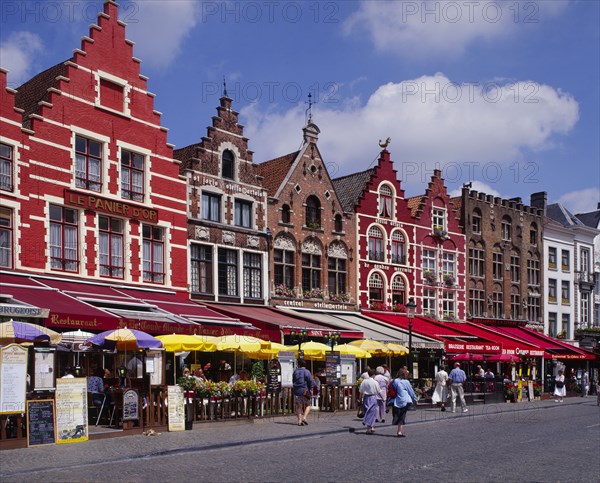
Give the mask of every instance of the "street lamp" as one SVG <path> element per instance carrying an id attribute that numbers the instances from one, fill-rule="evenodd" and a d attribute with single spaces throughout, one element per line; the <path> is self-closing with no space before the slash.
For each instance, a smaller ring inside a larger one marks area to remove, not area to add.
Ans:
<path id="1" fill-rule="evenodd" d="M 331 348 L 332 352 L 334 347 L 340 340 L 340 332 L 338 331 L 333 331 L 335 332 L 328 333 L 324 335 L 324 339 L 326 344 L 331 346 Z"/>
<path id="2" fill-rule="evenodd" d="M 298 350 L 300 353 L 301 349 L 301 344 L 307 339 L 308 335 L 308 334 L 307 330 L 302 329 L 304 330 L 296 331 L 295 329 L 291 329 L 290 332 L 290 340 L 292 344 L 294 344 L 298 343 Z"/>
<path id="3" fill-rule="evenodd" d="M 408 360 L 410 380 L 414 379 L 413 378 L 413 364 L 412 341 L 412 336 L 413 320 L 415 315 L 416 305 L 413 298 L 410 298 L 408 303 L 406 305 L 407 312 L 407 316 L 409 321 L 409 348 Z"/>

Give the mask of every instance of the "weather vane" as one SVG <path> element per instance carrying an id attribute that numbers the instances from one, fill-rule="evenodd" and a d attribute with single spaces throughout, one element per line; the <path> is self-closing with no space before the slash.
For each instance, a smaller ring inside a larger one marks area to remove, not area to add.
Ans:
<path id="1" fill-rule="evenodd" d="M 306 111 L 307 120 L 307 124 L 311 123 L 312 121 L 312 95 L 309 91 L 308 98 L 308 107 Z"/>
<path id="2" fill-rule="evenodd" d="M 384 143 L 380 139 L 379 141 L 379 146 L 383 148 L 384 149 L 388 148 L 386 147 L 391 143 L 391 139 L 389 136 Z"/>

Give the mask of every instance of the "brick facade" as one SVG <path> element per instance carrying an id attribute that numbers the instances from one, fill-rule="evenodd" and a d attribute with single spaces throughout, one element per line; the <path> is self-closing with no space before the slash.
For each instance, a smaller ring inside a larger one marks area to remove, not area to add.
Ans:
<path id="1" fill-rule="evenodd" d="M 202 300 L 243 303 L 264 304 L 268 298 L 266 216 L 266 205 L 267 197 L 248 147 L 248 139 L 243 136 L 243 126 L 238 123 L 238 113 L 232 110 L 232 100 L 223 95 L 212 123 L 207 129 L 207 136 L 202 138 L 201 142 L 176 150 L 173 156 L 181 161 L 181 173 L 187 181 L 189 254 L 189 287 L 193 298 Z"/>
<path id="2" fill-rule="evenodd" d="M 332 310 L 350 310 L 355 308 L 355 273 L 353 243 L 354 235 L 353 217 L 344 211 L 328 173 L 326 165 L 317 146 L 319 128 L 310 121 L 304 129 L 303 144 L 299 151 L 259 164 L 259 173 L 264 179 L 264 185 L 268 190 L 268 218 L 273 240 L 270 271 L 272 301 L 274 305 Z"/>
<path id="3" fill-rule="evenodd" d="M 125 24 L 118 20 L 117 4 L 107 1 L 96 25 L 90 25 L 89 36 L 83 37 L 80 49 L 75 49 L 72 58 L 37 75 L 14 91 L 6 89 L 6 75 L 2 73 L 2 110 L 6 119 L 2 126 L 2 142 L 13 148 L 13 188 L 1 191 L 2 205 L 10 207 L 15 245 L 11 268 L 31 272 L 82 278 L 106 282 L 140 284 L 186 290 L 187 284 L 185 213 L 185 183 L 179 176 L 179 163 L 173 160 L 172 147 L 167 143 L 166 130 L 160 124 L 160 113 L 154 110 L 154 95 L 147 90 L 147 78 L 140 74 L 140 61 L 132 57 L 132 43 L 125 38 Z M 21 115 L 18 120 L 11 105 L 13 98 Z M 144 263 L 144 244 L 148 244 L 147 259 Z"/>
<path id="4" fill-rule="evenodd" d="M 518 199 L 508 200 L 463 188 L 460 200 L 461 206 L 461 224 L 465 231 L 467 243 L 467 260 L 468 270 L 467 295 L 469 315 L 475 318 L 497 319 L 527 321 L 531 327 L 542 329 L 544 283 L 543 279 L 544 261 L 542 254 L 543 232 L 543 215 L 542 210 L 525 205 Z"/>

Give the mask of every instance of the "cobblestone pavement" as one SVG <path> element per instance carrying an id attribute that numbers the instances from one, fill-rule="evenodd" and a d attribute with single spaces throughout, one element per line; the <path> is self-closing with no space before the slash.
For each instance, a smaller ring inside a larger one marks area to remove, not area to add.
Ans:
<path id="1" fill-rule="evenodd" d="M 354 412 L 325 413 L 311 412 L 308 426 L 298 427 L 294 416 L 227 422 L 195 423 L 193 430 L 181 432 L 163 432 L 156 436 L 133 435 L 71 444 L 43 446 L 12 450 L 0 451 L 0 480 L 37 480 L 36 475 L 54 469 L 58 471 L 99 464 L 106 465 L 108 461 L 111 466 L 141 458 L 189 454 L 226 448 L 244 447 L 251 443 L 283 445 L 295 440 L 338 435 L 351 432 L 363 432 L 364 428 Z M 468 413 L 462 414 L 443 413 L 436 408 L 423 408 L 410 413 L 409 425 L 431 425 L 441 420 L 450 420 L 456 418 L 470 418 L 496 420 L 501 417 L 510 417 L 511 421 L 521 420 L 526 422 L 539 412 L 559 406 L 575 408 L 583 403 L 588 407 L 594 398 L 583 398 L 567 398 L 563 404 L 552 401 L 539 401 L 514 404 L 494 404 L 470 406 Z M 390 425 L 391 415 L 390 419 L 381 431 L 393 435 L 394 429 Z"/>

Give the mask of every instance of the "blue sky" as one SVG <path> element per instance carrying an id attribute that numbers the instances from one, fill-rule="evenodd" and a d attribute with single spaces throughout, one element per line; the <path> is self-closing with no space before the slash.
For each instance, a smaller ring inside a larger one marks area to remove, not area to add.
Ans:
<path id="1" fill-rule="evenodd" d="M 333 177 L 367 169 L 379 154 L 378 140 L 391 137 L 390 151 L 409 197 L 423 191 L 434 167 L 441 168 L 450 190 L 457 190 L 464 182 L 473 181 L 476 189 L 506 197 L 520 196 L 527 202 L 532 192 L 547 191 L 550 202 L 561 201 L 574 212 L 594 210 L 600 198 L 600 3 L 596 1 L 364 1 L 247 1 L 120 1 L 122 19 L 128 24 L 126 36 L 135 42 L 134 54 L 142 60 L 142 72 L 149 77 L 149 89 L 156 94 L 156 109 L 163 113 L 162 124 L 169 128 L 169 141 L 179 147 L 199 141 L 216 110 L 224 76 L 258 163 L 294 151 L 300 146 L 309 91 L 315 100 L 312 116 L 321 129 L 319 145 Z M 101 1 L 28 2 L 1 0 L 0 64 L 9 70 L 9 85 L 15 87 L 36 73 L 69 57 L 103 5 Z"/>

